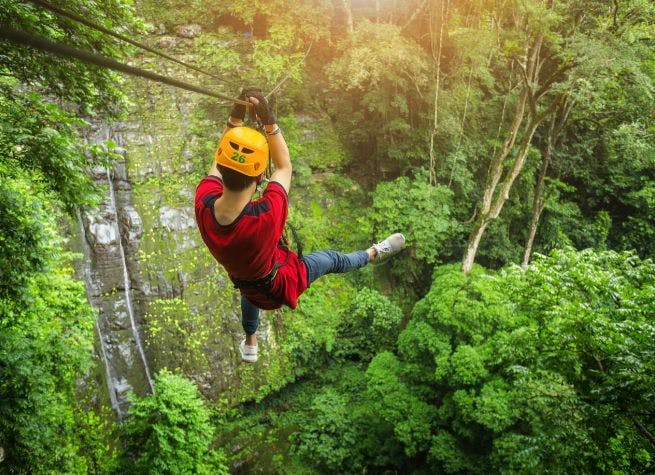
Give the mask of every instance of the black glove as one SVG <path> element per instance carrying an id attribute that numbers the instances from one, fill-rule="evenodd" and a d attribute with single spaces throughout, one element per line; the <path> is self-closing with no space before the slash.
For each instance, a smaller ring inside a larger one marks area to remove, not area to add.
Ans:
<path id="1" fill-rule="evenodd" d="M 246 106 L 235 102 L 230 113 L 230 117 L 237 119 L 244 120 L 246 111 Z M 238 98 L 243 101 L 247 101 L 246 94 L 245 96 L 246 90 L 244 88 Z"/>
<path id="2" fill-rule="evenodd" d="M 255 112 L 261 121 L 263 125 L 271 125 L 276 123 L 276 119 L 275 115 L 266 98 L 260 90 L 256 89 L 251 89 L 249 90 L 243 90 L 247 97 L 253 97 L 257 99 L 259 103 L 254 106 Z"/>

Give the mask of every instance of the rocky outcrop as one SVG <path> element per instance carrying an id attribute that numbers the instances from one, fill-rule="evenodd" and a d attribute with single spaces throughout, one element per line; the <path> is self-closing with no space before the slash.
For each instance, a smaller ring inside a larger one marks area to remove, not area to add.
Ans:
<path id="1" fill-rule="evenodd" d="M 176 27 L 175 30 L 176 34 L 180 37 L 190 39 L 194 38 L 202 34 L 202 27 L 197 24 L 188 24 L 186 25 L 181 25 Z"/>
<path id="2" fill-rule="evenodd" d="M 139 273 L 137 261 L 138 243 L 142 233 L 141 219 L 131 203 L 131 186 L 127 178 L 125 164 L 123 160 L 115 163 L 111 169 L 100 167 L 92 171 L 94 181 L 103 192 L 103 199 L 98 206 L 86 209 L 78 214 L 80 236 L 84 258 L 82 269 L 90 302 L 98 311 L 96 330 L 98 334 L 97 349 L 104 365 L 109 398 L 119 417 L 125 414 L 128 406 L 127 395 L 129 391 L 143 395 L 152 391 L 152 377 L 142 339 L 142 320 L 134 302 L 141 300 L 146 291 Z M 110 139 L 121 145 L 122 135 L 104 125 L 94 126 L 88 131 L 87 141 L 100 142 Z"/>

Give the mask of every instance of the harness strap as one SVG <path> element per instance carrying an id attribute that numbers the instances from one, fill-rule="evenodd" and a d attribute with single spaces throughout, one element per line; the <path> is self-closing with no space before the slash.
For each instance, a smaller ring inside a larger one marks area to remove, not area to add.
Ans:
<path id="1" fill-rule="evenodd" d="M 295 226 L 288 222 L 286 224 L 290 229 L 292 233 L 295 244 L 296 242 L 297 253 L 298 259 L 302 261 L 303 260 L 303 256 L 302 243 L 299 237 L 296 229 Z"/>
<path id="2" fill-rule="evenodd" d="M 272 300 L 276 301 L 280 298 L 272 294 L 271 285 L 278 273 L 279 269 L 287 264 L 289 259 L 289 252 L 287 248 L 287 257 L 283 263 L 276 262 L 270 272 L 265 276 L 256 280 L 244 280 L 235 278 L 231 276 L 230 277 L 234 287 L 240 290 L 244 289 L 249 290 L 256 290 L 264 293 L 266 296 Z"/>
<path id="3" fill-rule="evenodd" d="M 271 284 L 277 275 L 278 271 L 281 266 L 278 262 L 273 267 L 271 271 L 265 276 L 259 279 L 255 280 L 246 280 L 240 279 L 230 276 L 230 278 L 234 286 L 239 289 L 250 289 L 265 290 L 270 289 Z"/>

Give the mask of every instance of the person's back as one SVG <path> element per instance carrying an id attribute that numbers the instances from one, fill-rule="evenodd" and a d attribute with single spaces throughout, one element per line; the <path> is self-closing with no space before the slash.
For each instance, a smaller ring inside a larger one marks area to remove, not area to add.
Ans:
<path id="1" fill-rule="evenodd" d="M 288 212 L 288 194 L 291 182 L 292 168 L 288 149 L 274 115 L 262 94 L 255 90 L 244 90 L 240 97 L 253 103 L 257 114 L 264 124 L 266 136 L 254 130 L 242 126 L 245 115 L 245 106 L 235 104 L 228 120 L 228 127 L 221 140 L 208 176 L 201 180 L 196 191 L 195 205 L 197 222 L 203 239 L 212 254 L 225 268 L 232 281 L 241 293 L 242 322 L 246 337 L 241 343 L 240 349 L 243 361 L 255 362 L 257 358 L 256 330 L 259 323 L 259 309 L 275 309 L 285 305 L 296 308 L 298 298 L 314 280 L 325 274 L 347 272 L 366 265 L 369 261 L 394 254 L 403 248 L 405 240 L 401 234 L 395 234 L 366 250 L 345 254 L 331 250 L 314 252 L 301 259 L 281 243 Z M 269 152 L 275 168 L 261 199 L 252 199 L 268 165 Z"/>
<path id="2" fill-rule="evenodd" d="M 221 263 L 234 283 L 251 302 L 263 309 L 274 309 L 284 305 L 295 309 L 298 297 L 306 287 L 306 270 L 299 260 L 297 255 L 281 244 L 281 240 L 288 211 L 287 195 L 284 189 L 278 182 L 270 182 L 260 199 L 247 202 L 240 213 L 232 221 L 228 219 L 221 221 L 216 215 L 217 202 L 224 196 L 224 183 L 219 177 L 210 175 L 201 181 L 196 194 L 196 218 L 204 241 L 216 260 Z M 248 285 L 249 282 L 256 282 L 271 275 L 270 287 Z"/>

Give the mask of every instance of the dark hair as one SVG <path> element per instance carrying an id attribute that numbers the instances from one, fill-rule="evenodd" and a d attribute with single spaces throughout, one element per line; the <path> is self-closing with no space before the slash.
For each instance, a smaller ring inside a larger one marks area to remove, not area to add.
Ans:
<path id="1" fill-rule="evenodd" d="M 253 177 L 245 175 L 223 165 L 217 164 L 218 169 L 222 176 L 223 181 L 226 188 L 232 191 L 241 191 L 246 189 L 251 186 L 252 183 L 257 183 L 259 177 Z"/>

